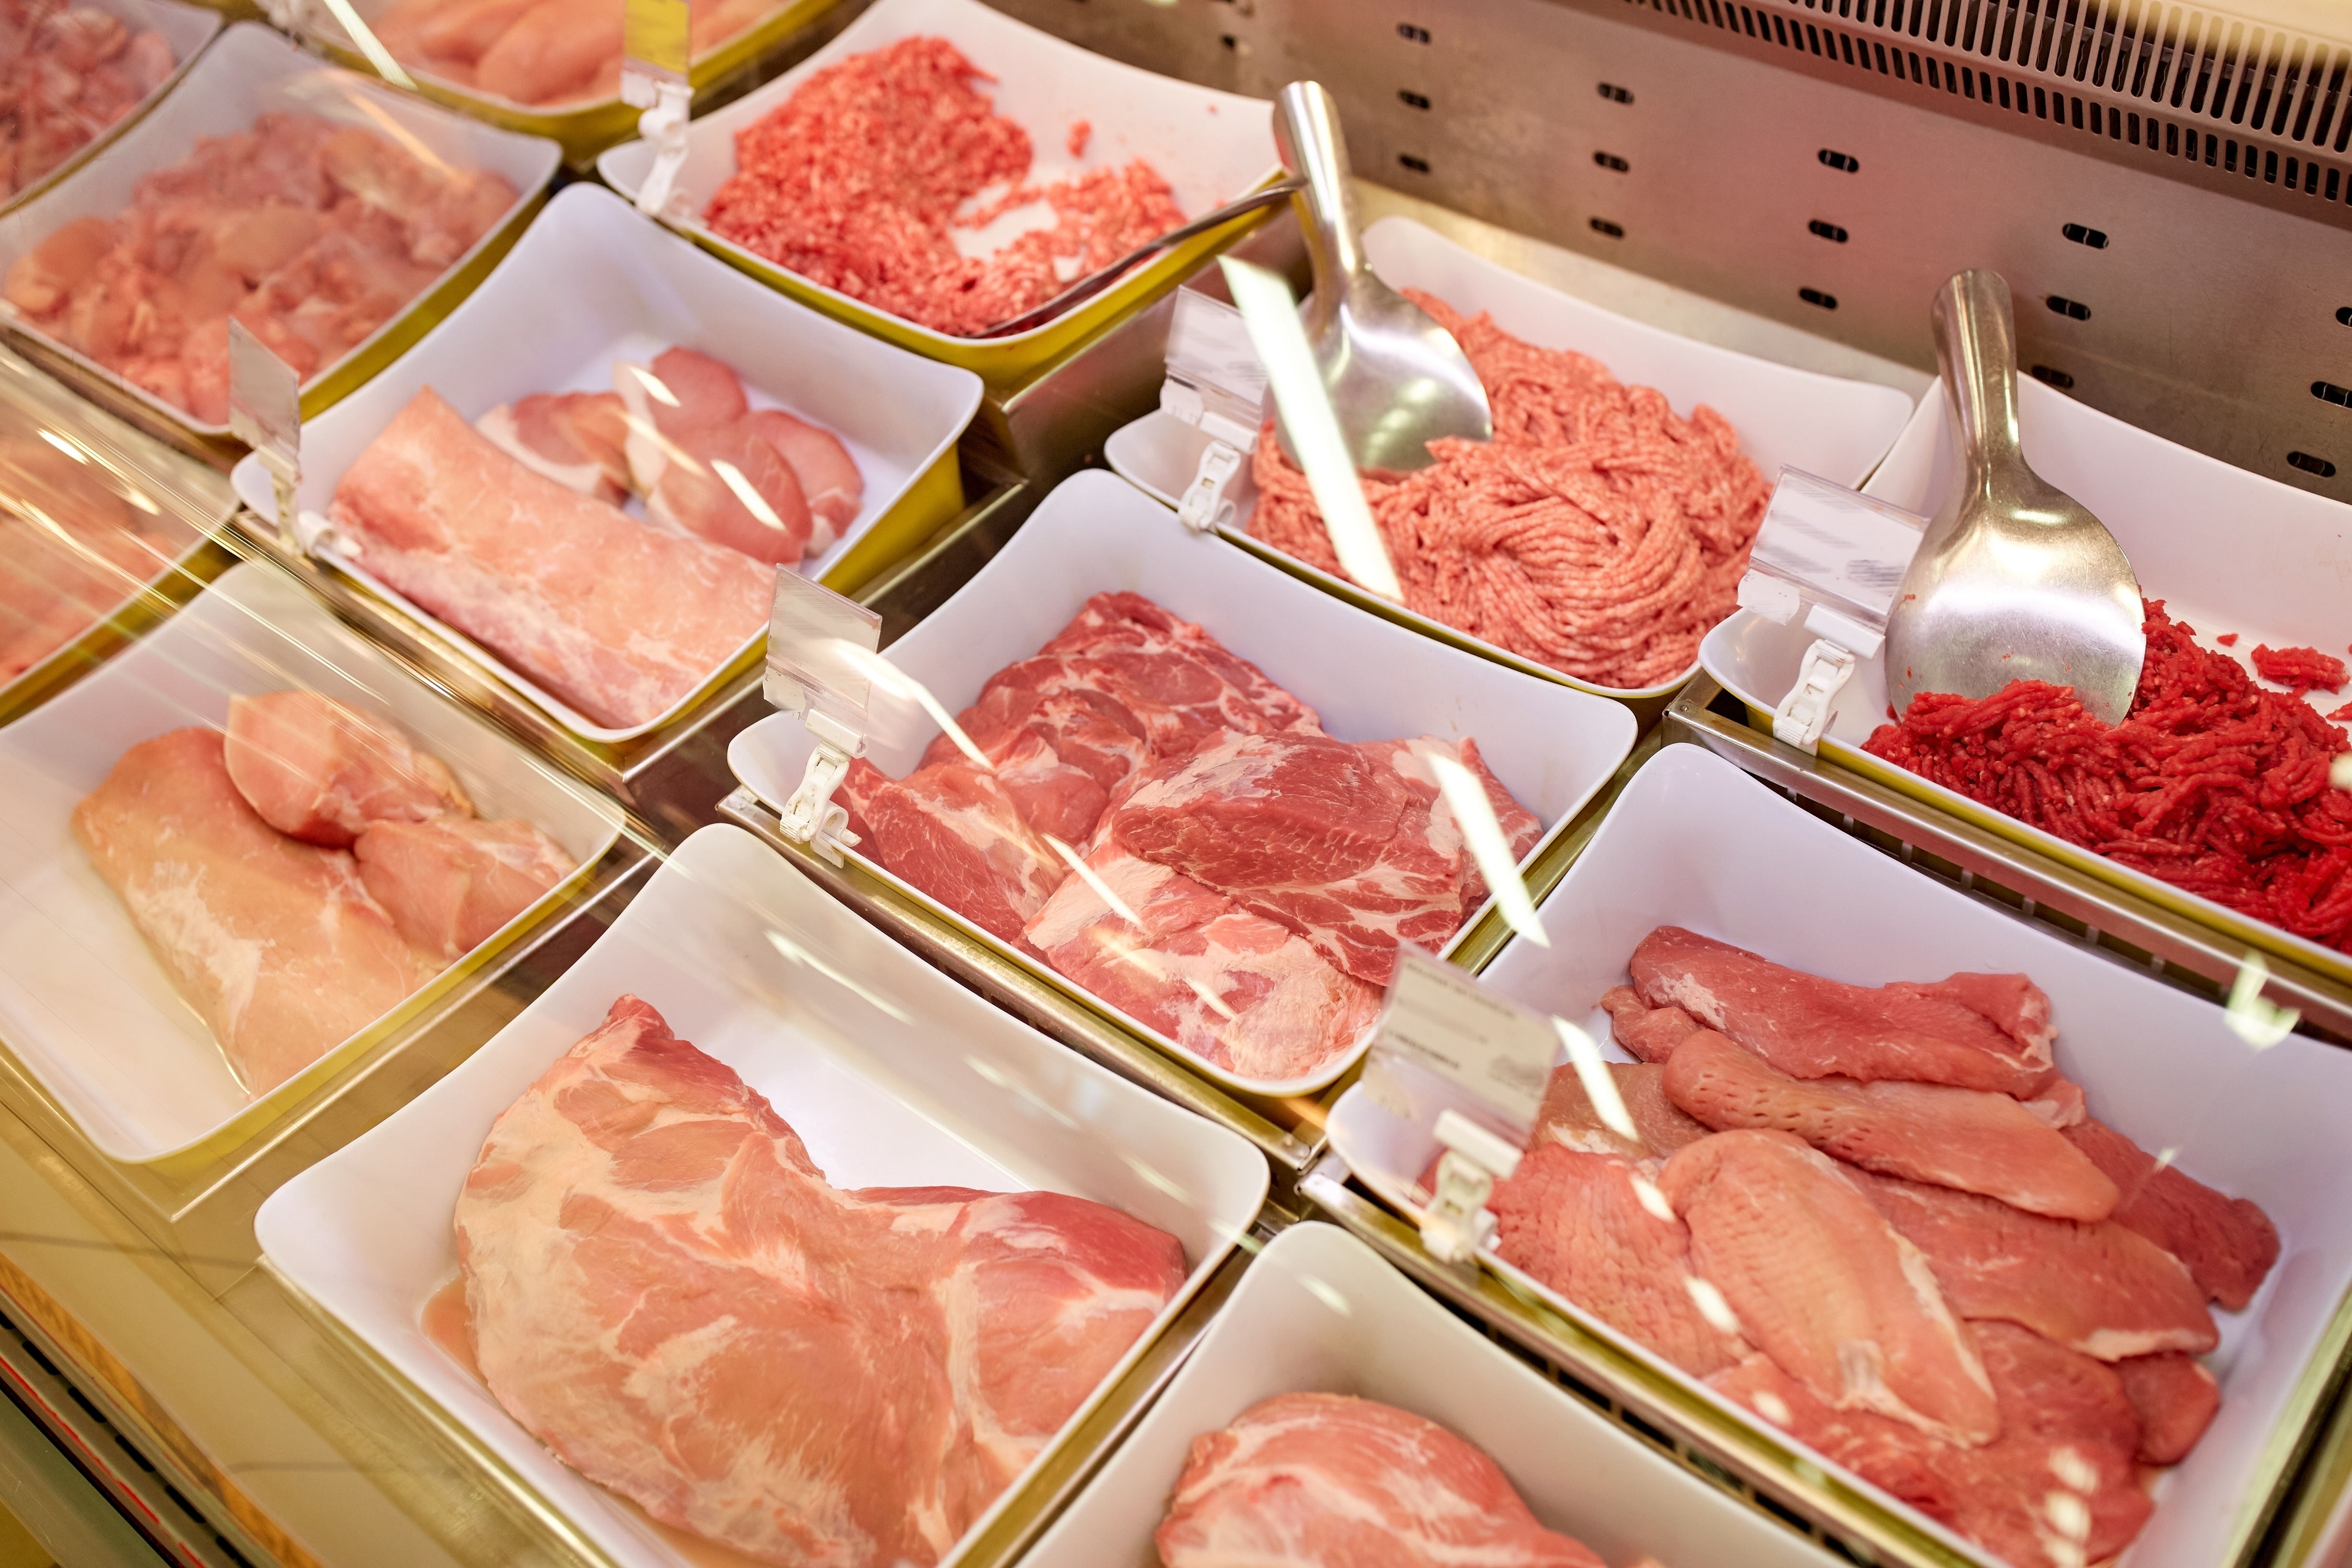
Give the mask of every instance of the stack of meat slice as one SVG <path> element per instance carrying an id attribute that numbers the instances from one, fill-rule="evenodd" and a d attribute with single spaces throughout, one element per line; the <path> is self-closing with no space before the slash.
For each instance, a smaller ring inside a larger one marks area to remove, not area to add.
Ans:
<path id="1" fill-rule="evenodd" d="M 1436 783 L 1431 758 L 1454 758 L 1481 779 L 1517 856 L 1533 848 L 1542 826 L 1484 766 L 1474 739 L 1343 742 L 1324 734 L 1314 711 L 1204 632 L 1136 593 L 1098 594 L 1038 653 L 996 673 L 959 721 L 985 766 L 941 736 L 907 779 L 892 780 L 861 758 L 837 791 L 867 852 L 887 870 L 1208 1061 L 1258 1082 L 1296 1082 L 1349 1051 L 1375 1018 L 1402 940 L 1438 948 L 1486 899 L 1486 889 Z"/>
<path id="2" fill-rule="evenodd" d="M 227 731 L 184 727 L 133 746 L 71 816 L 71 831 L 124 905 L 183 998 L 205 1019 L 242 1084 L 257 1096 L 291 1078 L 512 920 L 574 869 L 572 858 L 530 822 L 480 820 L 447 768 L 392 727 L 311 692 L 232 697 Z"/>
<path id="3" fill-rule="evenodd" d="M 2025 976 L 1969 974 L 1868 988 L 1822 979 L 1678 927 L 1658 927 L 1631 956 L 1632 983 L 1603 997 L 1617 1042 L 1641 1061 L 1611 1067 L 1612 1103 L 1595 1104 L 1572 1068 L 1556 1072 L 1522 1165 L 1494 1197 L 1500 1257 L 1828 1457 L 2024 1568 L 2081 1568 L 2127 1546 L 2153 1510 L 2138 1468 L 2179 1462 L 2219 1408 L 2219 1385 L 2198 1359 L 2220 1343 L 2209 1302 L 2243 1310 L 2279 1254 L 2277 1234 L 2258 1207 L 2206 1187 L 2089 1115 L 2083 1092 L 2056 1070 L 2049 999 Z"/>

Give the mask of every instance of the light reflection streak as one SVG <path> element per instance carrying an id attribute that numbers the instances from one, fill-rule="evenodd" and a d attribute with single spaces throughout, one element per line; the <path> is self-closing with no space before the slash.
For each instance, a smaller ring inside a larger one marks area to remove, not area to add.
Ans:
<path id="1" fill-rule="evenodd" d="M 1462 831 L 1465 843 L 1487 883 L 1498 910 L 1516 933 L 1548 949 L 1549 942 L 1484 785 L 1461 762 L 1433 748 L 1416 747 L 1434 772 L 1442 796 Z"/>
<path id="2" fill-rule="evenodd" d="M 909 1024 L 915 1022 L 913 1016 L 890 1000 L 827 962 L 782 933 L 772 930 L 767 933 L 768 941 L 779 954 L 789 961 L 810 968 L 840 985 L 898 1022 Z"/>
<path id="3" fill-rule="evenodd" d="M 725 459 L 712 459 L 711 467 L 748 511 L 762 525 L 781 532 L 785 530 L 786 525 L 737 466 Z"/>
<path id="4" fill-rule="evenodd" d="M 1622 1137 L 1639 1145 L 1643 1142 L 1623 1103 L 1613 1076 L 1589 1034 L 1580 1027 L 1556 1015 L 1551 1019 L 1556 1032 L 1567 1050 L 1589 1102 L 1605 1126 Z"/>

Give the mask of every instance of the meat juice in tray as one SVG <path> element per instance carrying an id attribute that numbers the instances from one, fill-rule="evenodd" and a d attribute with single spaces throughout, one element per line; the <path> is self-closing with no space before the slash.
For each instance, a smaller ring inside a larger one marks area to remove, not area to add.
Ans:
<path id="1" fill-rule="evenodd" d="M 1610 1141 L 1570 1070 L 1554 1074 L 1543 1133 L 1492 1202 L 1503 1226 L 1486 1263 L 1744 1421 L 1808 1440 L 1876 1484 L 1897 1519 L 1976 1559 L 2031 1568 L 2095 1546 L 2142 1567 L 2235 1561 L 2283 1480 L 2275 1467 L 2313 1415 L 2352 1280 L 2352 1227 L 2315 1196 L 2341 1183 L 2352 1062 L 2303 1036 L 2250 1045 L 2217 1009 L 1922 879 L 1790 808 L 1699 747 L 1670 747 L 1643 769 L 1543 909 L 1551 952 L 1515 941 L 1487 971 L 1488 983 L 1528 1006 L 1580 1021 L 1624 1060 L 1662 1055 L 1641 1020 L 1669 1024 L 1675 972 L 1694 1019 L 1772 988 L 1810 1007 L 1895 1007 L 1912 1019 L 1903 1049 L 1943 1055 L 1866 1065 L 1861 1084 L 1792 1061 L 1788 1050 L 1837 1045 L 1852 1031 L 1824 1027 L 1748 1046 L 1680 1027 L 1663 1065 L 1611 1068 L 1643 1147 Z M 1723 1220 L 1744 1213 L 1789 1281 L 1817 1255 L 1840 1277 L 1802 1288 L 1803 1299 L 1868 1316 L 1874 1286 L 1927 1273 L 1938 1291 L 1897 1290 L 1906 1350 L 1872 1363 L 1882 1329 L 1853 1330 L 1853 1364 L 1884 1371 L 1823 1397 L 1792 1320 L 1761 1310 Z M 1360 1087 L 1334 1108 L 1333 1145 L 1389 1203 L 1416 1214 L 1436 1145 L 1429 1121 L 1390 1113 Z M 1559 1196 L 1590 1197 L 1590 1238 L 1641 1237 L 1647 1262 L 1623 1273 L 1646 1312 L 1584 1278 Z M 2135 1454 L 2176 1464 L 2154 1484 L 2152 1516 L 2134 1479 Z M 2167 1206 L 2204 1228 L 2179 1233 L 2159 1221 Z M 1948 1086 L 1964 1066 L 1987 1090 Z M 1962 1048 L 1954 1019 L 1984 1038 Z"/>
<path id="2" fill-rule="evenodd" d="M 851 591 L 952 516 L 962 501 L 952 446 L 979 402 L 977 377 L 899 351 L 782 298 L 643 219 L 609 193 L 583 184 L 555 196 L 480 288 L 370 385 L 305 426 L 303 474 L 296 496 L 313 553 L 423 623 L 577 734 L 611 744 L 666 723 L 747 659 L 765 631 L 775 561 Z M 411 543 L 404 475 L 461 445 L 457 455 L 511 488 L 535 530 L 467 524 L 498 483 L 468 484 L 465 506 L 420 508 L 452 518 L 428 544 Z M 827 448 L 845 476 L 798 479 L 766 435 L 772 420 Z M 657 660 L 634 655 L 625 632 L 674 622 L 691 632 Z M 275 506 L 268 473 L 249 456 L 234 474 L 246 502 L 267 516 Z M 714 380 L 750 411 L 702 416 L 695 386 Z M 768 512 L 763 517 L 709 476 L 723 463 Z M 622 549 L 669 564 L 620 574 Z M 675 390 L 652 371 L 676 355 Z M 583 438 L 562 428 L 577 413 Z"/>
<path id="3" fill-rule="evenodd" d="M 1239 1137 L 1164 1103 L 988 1007 L 823 895 L 747 833 L 718 826 L 691 837 L 583 959 L 479 1052 L 386 1123 L 279 1189 L 256 1221 L 268 1266 L 469 1428 L 541 1499 L 630 1568 L 709 1562 L 717 1541 L 756 1561 L 795 1561 L 790 1539 L 846 1564 L 952 1562 L 1214 1270 L 1264 1200 L 1265 1164 Z M 608 1334 L 613 1281 L 642 1276 L 626 1339 Z M 594 1239 L 564 1226 L 570 1205 L 604 1216 Z M 1061 1304 L 1043 1346 L 1029 1306 L 1050 1296 Z M 599 1105 L 640 1131 L 618 1142 L 598 1129 Z"/>
<path id="4" fill-rule="evenodd" d="M 866 762 L 835 799 L 873 819 L 859 860 L 1002 953 L 1118 1017 L 1139 1035 L 1227 1085 L 1259 1093 L 1304 1092 L 1333 1082 L 1361 1053 L 1384 982 L 1362 977 L 1404 936 L 1449 948 L 1484 908 L 1461 909 L 1470 871 L 1459 847 L 1415 871 L 1442 807 L 1408 799 L 1432 749 L 1487 768 L 1527 864 L 1601 786 L 1632 745 L 1633 723 L 1621 707 L 1479 661 L 1363 616 L 1271 568 L 1186 532 L 1165 509 L 1111 475 L 1081 474 L 1059 486 L 995 560 L 886 653 L 992 749 L 1019 737 L 1038 649 L 1130 612 L 1172 622 L 1154 653 L 1182 652 L 1205 632 L 1223 676 L 1180 658 L 1200 687 L 1179 697 L 1121 688 L 1115 702 L 1068 693 L 1107 724 L 1095 734 L 1141 764 L 1105 787 L 1085 778 L 1086 726 L 1055 719 L 1066 759 L 1048 747 L 991 757 L 995 777 L 964 764 L 912 703 L 877 705 Z M 1212 1037 L 1266 1007 L 1332 1040 L 1286 1078 L 1237 1071 L 1230 1051 L 1182 1041 L 1122 1007 L 1141 988 Z M 1273 773 L 1296 763 L 1340 793 L 1326 800 L 1325 838 L 1353 852 L 1357 836 L 1379 841 L 1379 851 L 1331 880 L 1296 884 L 1261 874 L 1308 825 L 1311 809 L 1252 819 L 1254 808 L 1283 804 Z M 797 716 L 778 714 L 739 736 L 729 754 L 737 777 L 777 807 L 795 790 L 813 743 Z M 932 796 L 916 828 L 983 876 L 984 887 L 892 873 L 913 805 L 901 778 Z M 1065 785 L 1088 796 L 1090 840 L 1061 852 L 990 824 L 1012 812 L 1039 822 Z M 1127 915 L 1098 895 L 1105 887 L 1145 924 L 1145 940 L 1124 939 Z M 1100 829 L 1126 813 L 1150 821 L 1111 840 Z M 1138 730 L 1181 734 L 1150 757 Z M 1269 780 L 1264 797 L 1232 787 L 1244 779 Z"/>

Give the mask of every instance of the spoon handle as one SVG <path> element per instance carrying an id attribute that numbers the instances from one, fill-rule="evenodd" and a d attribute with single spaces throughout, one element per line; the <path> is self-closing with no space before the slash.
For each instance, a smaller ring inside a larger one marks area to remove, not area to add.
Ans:
<path id="1" fill-rule="evenodd" d="M 1300 80 L 1282 88 L 1276 103 L 1274 129 L 1277 148 L 1286 167 L 1304 181 L 1304 188 L 1293 198 L 1308 246 L 1315 290 L 1310 310 L 1309 340 L 1346 292 L 1348 284 L 1364 268 L 1351 173 L 1335 99 L 1319 83 Z"/>
<path id="2" fill-rule="evenodd" d="M 1972 476 L 1980 481 L 1990 470 L 2012 463 L 2020 455 L 2016 380 L 2016 350 L 2011 291 L 2003 277 L 1990 269 L 1969 269 L 1950 277 L 1935 297 L 1932 313 L 1938 362 L 1961 438 L 1961 447 Z"/>

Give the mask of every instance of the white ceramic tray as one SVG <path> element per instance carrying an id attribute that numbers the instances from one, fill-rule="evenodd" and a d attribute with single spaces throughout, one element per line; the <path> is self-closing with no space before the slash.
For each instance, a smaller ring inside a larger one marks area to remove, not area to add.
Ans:
<path id="1" fill-rule="evenodd" d="M 1328 734 L 1355 742 L 1420 736 L 1474 737 L 1487 765 L 1547 829 L 1522 865 L 1531 864 L 1631 751 L 1636 725 L 1623 707 L 1525 676 L 1354 612 L 1275 568 L 1185 529 L 1171 512 L 1111 474 L 1088 470 L 1058 486 L 999 555 L 947 602 L 889 647 L 885 656 L 925 685 L 951 714 L 970 705 L 996 670 L 1034 654 L 1097 592 L 1133 590 L 1200 625 L 1318 711 Z M 1232 1088 L 1266 1096 L 1310 1092 L 1336 1080 L 1360 1054 L 1363 1045 L 1308 1078 L 1281 1083 L 1238 1077 L 1201 1059 L 860 857 L 861 862 L 992 949 L 1113 1016 L 1160 1049 Z M 734 775 L 772 807 L 781 807 L 796 789 L 814 743 L 797 716 L 777 713 L 741 732 L 729 748 Z M 868 756 L 887 775 L 904 777 L 939 729 L 918 712 L 904 717 L 879 709 Z"/>
<path id="2" fill-rule="evenodd" d="M 2343 592 L 2344 563 L 2352 553 L 2352 507 L 2230 465 L 2110 417 L 2025 377 L 2019 382 L 2020 425 L 2026 456 L 2040 475 L 2083 503 L 2110 527 L 2128 555 L 2147 596 L 2164 600 L 2173 619 L 2194 626 L 2200 644 L 2247 664 L 2254 645 L 2308 646 L 2342 658 L 2352 643 L 2352 602 Z M 2147 899 L 2351 984 L 2352 956 L 2246 916 L 2083 849 L 1861 751 L 1862 744 L 1887 717 L 1884 656 L 1864 661 L 1837 702 L 1820 754 Z M 1750 707 L 1769 715 L 1784 699 L 1811 638 L 1799 624 L 1781 628 L 1742 611 L 1710 632 L 1700 652 L 1706 673 Z M 1955 445 L 1940 383 L 1928 392 L 1906 430 L 1864 492 L 1929 515 L 1958 483 Z M 2311 692 L 2308 700 L 2324 714 L 2352 695 Z M 2230 632 L 2241 634 L 2232 648 L 2213 640 Z"/>
<path id="3" fill-rule="evenodd" d="M 1804 970 L 1856 984 L 1940 977 L 1954 971 L 2025 972 L 2052 997 L 2058 1064 L 2087 1091 L 2091 1113 L 2150 1149 L 2173 1148 L 2185 1173 L 2265 1209 L 2282 1236 L 2282 1259 L 2245 1312 L 2217 1312 L 2222 1343 L 2207 1360 L 2224 1390 L 2220 1413 L 2200 1447 L 2158 1484 L 2158 1511 L 2123 1561 L 2130 1568 L 2205 1568 L 2221 1561 L 2269 1490 L 2269 1475 L 2305 1421 L 2326 1370 L 2312 1364 L 2352 1287 L 2352 1215 L 2340 1199 L 2352 1182 L 2352 1055 L 2298 1034 L 2259 1052 L 2230 1032 L 2221 1009 L 1927 878 L 1789 803 L 1699 746 L 1669 746 L 1642 769 L 1542 909 L 1552 949 L 1509 944 L 1484 975 L 1500 991 L 1611 1038 L 1597 998 L 1624 978 L 1630 953 L 1655 925 L 1675 923 Z M 1430 1129 L 1392 1115 L 1353 1089 L 1334 1108 L 1331 1140 L 1351 1168 L 1396 1207 L 1417 1213 L 1408 1189 L 1438 1148 Z M 1743 1420 L 1755 1419 L 1488 1254 L 1488 1263 Z M 1906 1515 L 1983 1562 L 1991 1559 L 1915 1513 Z"/>
<path id="4" fill-rule="evenodd" d="M 953 446 L 980 403 L 979 378 L 884 344 L 774 293 L 642 217 L 608 191 L 579 183 L 554 197 L 478 288 L 388 369 L 303 429 L 299 507 L 325 517 L 343 473 L 421 388 L 436 389 L 467 420 L 536 392 L 610 391 L 615 359 L 644 362 L 673 344 L 699 349 L 729 362 L 743 379 L 755 407 L 784 407 L 838 434 L 858 465 L 866 486 L 861 512 L 842 538 L 798 569 L 817 577 L 844 559 L 940 463 L 953 464 Z M 648 723 L 619 728 L 599 726 L 509 664 L 379 581 L 329 544 L 320 557 L 423 624 L 577 735 L 606 744 L 641 736 L 678 715 L 765 635 L 764 626 L 694 691 Z M 257 458 L 248 455 L 233 472 L 241 499 L 265 517 L 275 514 L 271 482 Z"/>
<path id="5" fill-rule="evenodd" d="M 426 1301 L 458 1272 L 451 1215 L 491 1122 L 628 991 L 656 1006 L 677 1034 L 733 1068 L 793 1126 L 829 1180 L 843 1186 L 949 1185 L 1061 1191 L 1112 1205 L 1179 1238 L 1192 1270 L 1182 1291 L 1119 1365 L 1123 1373 L 1250 1226 L 1268 1187 L 1265 1162 L 1240 1137 L 1160 1101 L 1012 1019 L 888 940 L 740 829 L 719 825 L 698 831 L 664 865 L 591 951 L 482 1050 L 385 1123 L 287 1184 L 261 1207 L 256 1228 L 268 1262 L 443 1407 L 616 1562 L 633 1568 L 684 1568 L 689 1560 L 654 1535 L 634 1511 L 570 1470 L 530 1436 L 419 1325 Z M 1091 1397 L 1035 1462 L 1043 1465 L 1076 1427 Z"/>
<path id="6" fill-rule="evenodd" d="M 991 373 L 1061 342 L 1076 319 L 1099 320 L 1137 292 L 1147 271 L 1140 268 L 1097 300 L 1023 333 L 985 340 L 951 336 L 886 312 L 782 268 L 707 229 L 701 217 L 719 187 L 736 172 L 735 137 L 784 102 L 809 76 L 845 58 L 917 36 L 944 37 L 994 81 L 988 88 L 997 110 L 1027 130 L 1034 148 L 1029 183 L 1039 186 L 1144 157 L 1169 182 L 1175 203 L 1188 217 L 1199 216 L 1254 188 L 1279 172 L 1267 103 L 1196 86 L 1121 64 L 1007 17 L 976 0 L 879 0 L 824 48 L 755 92 L 691 122 L 688 157 L 677 183 L 687 215 L 671 222 L 750 270 L 784 275 L 837 315 L 883 323 L 903 342 Z M 596 165 L 604 181 L 634 200 L 655 158 L 650 144 L 635 140 L 604 152 Z M 987 256 L 1039 223 L 1034 205 L 1015 210 L 982 229 L 959 232 L 958 248 L 968 256 Z M 1092 129 L 1082 156 L 1070 156 L 1066 140 L 1073 122 L 1084 120 Z"/>
<path id="7" fill-rule="evenodd" d="M 0 273 L 68 221 L 92 215 L 112 217 L 129 209 L 137 183 L 149 172 L 176 164 L 194 153 L 195 140 L 248 131 L 258 115 L 274 110 L 303 112 L 384 132 L 388 126 L 453 165 L 492 170 L 507 178 L 518 193 L 517 203 L 434 283 L 341 359 L 320 368 L 305 384 L 313 390 L 337 381 L 344 367 L 360 363 L 502 235 L 552 177 L 561 157 L 555 143 L 486 126 L 357 74 L 330 68 L 258 23 L 233 25 L 200 56 L 177 89 L 114 140 L 103 157 L 91 160 L 40 195 L 0 216 Z M 148 406 L 174 425 L 207 438 L 227 437 L 228 426 L 201 423 L 192 413 L 162 401 L 18 318 L 12 308 L 0 304 L 14 329 L 31 337 Z"/>
<path id="8" fill-rule="evenodd" d="M 1612 1563 L 1631 1564 L 1645 1555 L 1670 1565 L 1737 1564 L 1743 1568 L 1825 1568 L 1832 1560 L 1776 1522 L 1761 1517 L 1551 1384 L 1454 1316 L 1340 1228 L 1306 1222 L 1284 1230 L 1254 1262 L 1226 1306 L 1147 1416 L 1023 1563 L 1024 1568 L 1159 1568 L 1151 1540 L 1195 1437 L 1222 1429 L 1256 1402 L 1288 1392 L 1336 1393 L 1378 1400 L 1440 1423 L 1494 1458 L 1542 1524 L 1579 1539 Z"/>
<path id="9" fill-rule="evenodd" d="M 173 90 L 201 51 L 222 27 L 222 13 L 212 7 L 182 3 L 178 0 L 82 0 L 84 4 L 120 18 L 134 34 L 150 28 L 160 34 L 169 47 L 175 66 L 169 77 L 138 104 L 39 179 L 0 201 L 0 209 L 19 205 L 47 190 L 109 146 L 116 137 Z"/>
<path id="10" fill-rule="evenodd" d="M 586 872 L 613 844 L 622 825 L 620 810 L 435 695 L 329 614 L 288 577 L 262 564 L 234 567 L 160 630 L 44 706 L 0 732 L 0 1037 L 104 1155 L 125 1163 L 151 1162 L 230 1139 L 289 1107 L 341 1068 L 374 1031 L 364 1030 L 257 1101 L 240 1086 L 207 1027 L 177 995 L 118 899 L 69 834 L 69 815 L 133 744 L 183 727 L 226 725 L 230 696 L 308 688 L 394 720 L 450 766 L 486 818 L 522 817 L 542 827 Z M 557 888 L 507 927 L 512 933 L 563 891 Z"/>
<path id="11" fill-rule="evenodd" d="M 1724 415 L 1739 434 L 1741 449 L 1770 485 L 1784 465 L 1857 486 L 1885 457 L 1912 413 L 1911 400 L 1895 388 L 1794 369 L 1633 320 L 1519 275 L 1409 218 L 1391 216 L 1366 229 L 1363 243 L 1372 267 L 1391 287 L 1427 290 L 1466 316 L 1485 311 L 1505 330 L 1539 347 L 1572 350 L 1601 361 L 1620 382 L 1658 388 L 1683 415 L 1702 402 Z M 1683 685 L 1691 671 L 1648 689 L 1612 688 L 1585 682 L 1391 603 L 1373 599 L 1349 582 L 1273 549 L 1246 533 L 1257 493 L 1246 481 L 1228 489 L 1238 508 L 1225 536 L 1375 612 L 1541 677 L 1624 699 L 1657 698 Z M 1111 467 L 1171 506 L 1189 485 L 1206 439 L 1197 429 L 1157 411 L 1113 434 L 1105 451 Z"/>

